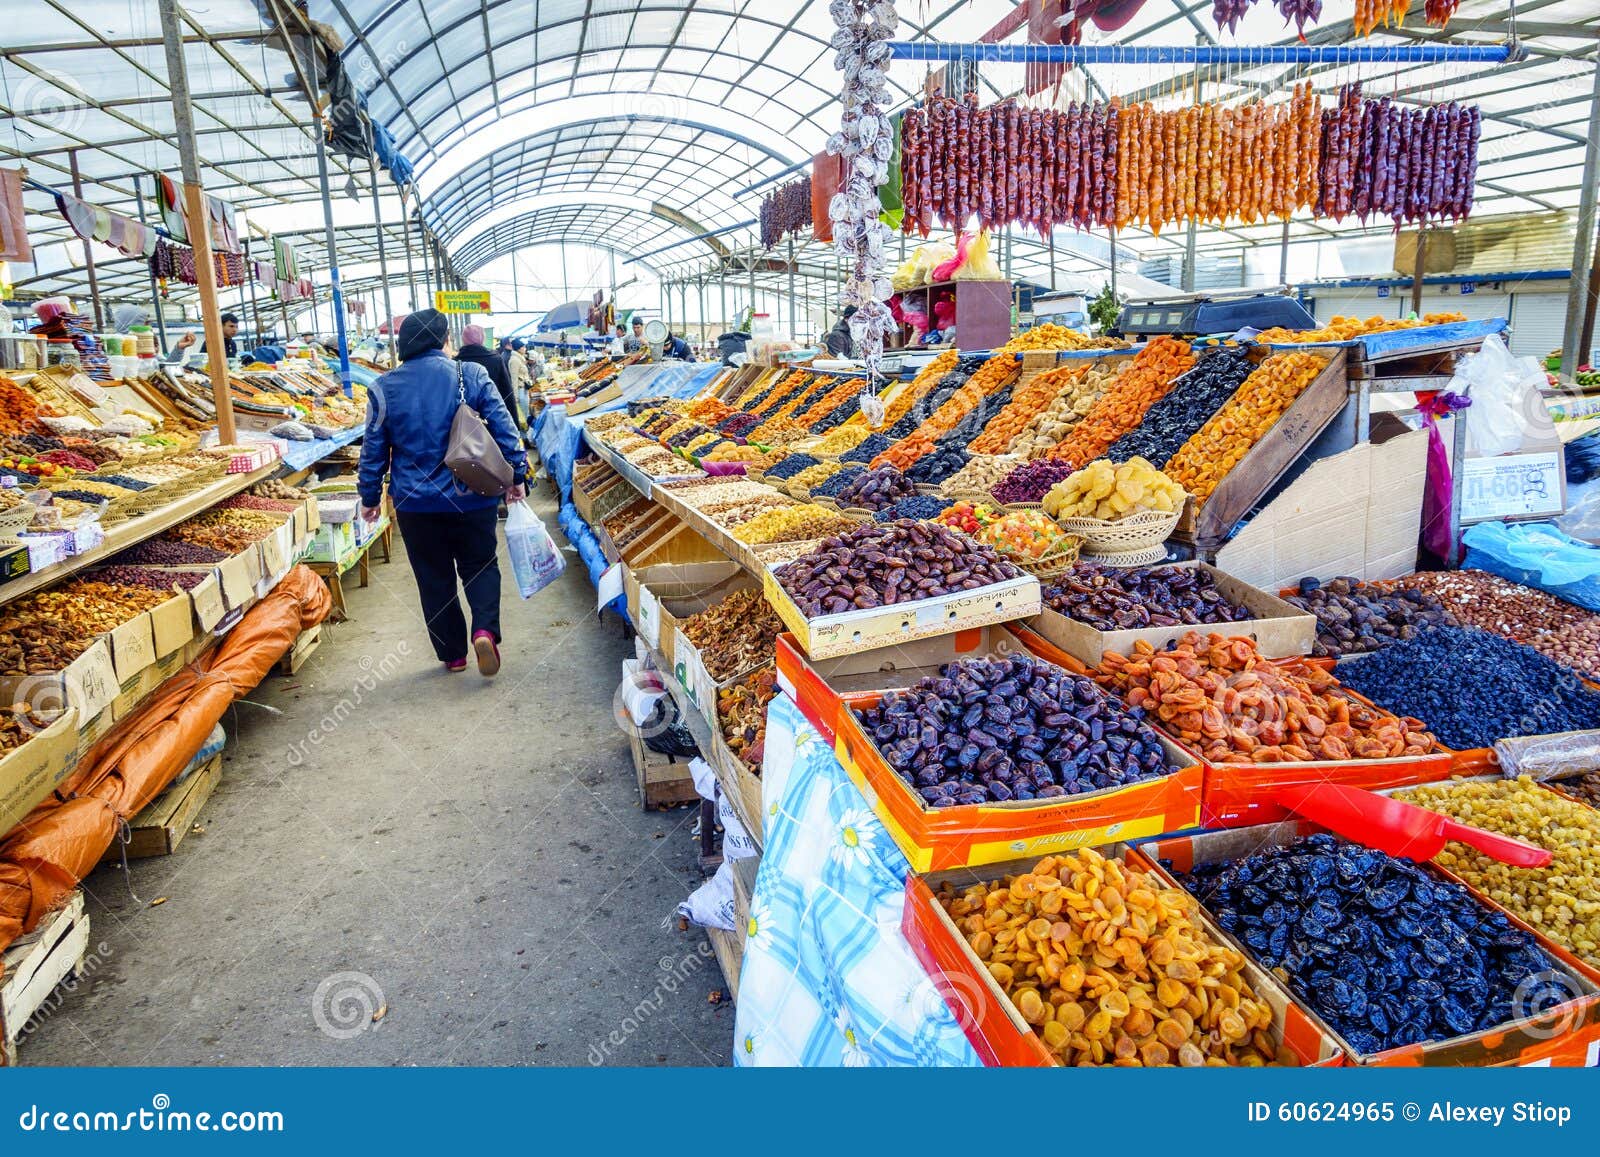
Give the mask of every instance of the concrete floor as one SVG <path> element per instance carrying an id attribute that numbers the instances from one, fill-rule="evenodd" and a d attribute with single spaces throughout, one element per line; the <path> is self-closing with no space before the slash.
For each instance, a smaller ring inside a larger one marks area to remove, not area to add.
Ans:
<path id="1" fill-rule="evenodd" d="M 610 716 L 621 660 L 632 652 L 614 615 L 598 623 L 593 590 L 570 548 L 566 575 L 527 603 L 517 597 L 502 549 L 504 666 L 497 679 L 443 674 L 428 646 L 404 553 L 348 595 L 351 620 L 327 630 L 322 647 L 295 678 L 273 675 L 223 719 L 228 735 L 223 777 L 193 833 L 174 855 L 133 862 L 131 876 L 103 867 L 85 882 L 92 922 L 90 973 L 19 1046 L 26 1065 L 693 1065 L 729 1063 L 733 1006 L 707 1003 L 723 979 L 701 931 L 679 932 L 673 906 L 698 884 L 693 808 L 646 814 L 639 809 L 627 741 Z M 541 493 L 538 509 L 561 543 L 550 500 Z"/>

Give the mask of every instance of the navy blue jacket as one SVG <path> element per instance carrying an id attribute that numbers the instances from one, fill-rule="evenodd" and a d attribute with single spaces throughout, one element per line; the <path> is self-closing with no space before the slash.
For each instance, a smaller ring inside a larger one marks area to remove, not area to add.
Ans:
<path id="1" fill-rule="evenodd" d="M 517 485 L 525 483 L 527 460 L 523 445 L 500 395 L 481 365 L 455 362 L 438 349 L 413 358 L 381 376 L 368 392 L 368 416 L 359 469 L 359 494 L 364 506 L 378 506 L 385 474 L 390 475 L 389 495 L 399 511 L 424 513 L 463 512 L 497 505 L 500 498 L 480 496 L 460 486 L 444 463 L 452 422 L 459 403 L 457 372 L 461 372 L 467 402 L 486 421 L 505 458 L 513 465 Z"/>

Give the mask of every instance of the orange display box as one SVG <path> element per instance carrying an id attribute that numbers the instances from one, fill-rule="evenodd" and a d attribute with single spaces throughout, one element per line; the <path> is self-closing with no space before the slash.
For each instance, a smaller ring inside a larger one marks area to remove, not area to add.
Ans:
<path id="1" fill-rule="evenodd" d="M 1453 754 L 1445 751 L 1425 755 L 1377 759 L 1246 764 L 1218 763 L 1207 760 L 1181 741 L 1173 741 L 1203 768 L 1204 786 L 1201 826 L 1209 828 L 1249 826 L 1286 819 L 1290 813 L 1275 802 L 1275 794 L 1283 789 L 1327 782 L 1368 789 L 1399 787 L 1447 779 L 1453 772 Z M 1031 652 L 1077 673 L 1087 673 L 1090 669 L 1031 629 L 1015 626 L 1011 629 Z M 1165 734 L 1159 722 L 1151 724 Z M 1363 698 L 1347 690 L 1353 699 Z"/>
<path id="2" fill-rule="evenodd" d="M 854 711 L 874 707 L 885 691 L 904 689 L 956 658 L 1018 654 L 1024 651 L 1017 637 L 1002 626 L 991 626 L 869 653 L 841 657 L 830 662 L 807 660 L 789 635 L 779 636 L 779 680 L 796 698 L 808 720 L 830 737 L 839 761 L 917 872 L 1000 862 L 1193 827 L 1199 822 L 1203 772 L 1191 754 L 1161 737 L 1176 772 L 1123 787 L 1049 799 L 931 808 L 892 768 L 858 722 Z"/>
<path id="3" fill-rule="evenodd" d="M 1025 871 L 1038 861 L 1032 857 L 1021 861 L 923 876 L 908 875 L 901 931 L 973 1047 L 988 1066 L 1047 1067 L 1055 1064 L 1054 1058 L 978 958 L 934 894 L 947 881 L 959 886 Z M 1274 1010 L 1272 1033 L 1303 1066 L 1339 1067 L 1345 1061 L 1341 1044 L 1299 1006 L 1274 978 L 1247 959 L 1246 970 L 1253 988 Z M 1220 943 L 1227 940 L 1202 911 L 1200 920 Z M 1126 850 L 1102 849 L 1109 856 L 1119 859 Z"/>
<path id="4" fill-rule="evenodd" d="M 1443 1040 L 1397 1047 L 1373 1054 L 1361 1054 L 1315 1013 L 1301 1004 L 1304 1013 L 1341 1044 L 1353 1065 L 1388 1067 L 1484 1067 L 1544 1065 L 1581 1068 L 1600 1062 L 1600 989 L 1588 970 L 1568 953 L 1492 901 L 1474 892 L 1484 906 L 1504 913 L 1513 924 L 1533 934 L 1541 948 L 1556 962 L 1564 982 L 1574 998 L 1546 1011 L 1473 1034 Z M 1235 859 L 1285 844 L 1323 829 L 1304 821 L 1287 821 L 1277 824 L 1160 838 L 1143 842 L 1128 851 L 1128 859 L 1181 887 L 1168 869 L 1186 872 L 1197 866 Z M 1222 934 L 1249 957 L 1253 953 L 1233 936 Z M 1431 863 L 1427 867 L 1442 878 L 1460 881 Z"/>

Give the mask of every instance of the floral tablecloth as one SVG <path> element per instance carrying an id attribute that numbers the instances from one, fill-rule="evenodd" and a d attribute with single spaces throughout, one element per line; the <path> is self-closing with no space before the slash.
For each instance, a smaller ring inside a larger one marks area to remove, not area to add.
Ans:
<path id="1" fill-rule="evenodd" d="M 770 703 L 763 777 L 765 845 L 754 891 L 739 990 L 734 1055 L 736 1064 L 790 1066 L 975 1066 L 982 1063 L 900 931 L 907 862 L 827 745 L 786 695 Z"/>

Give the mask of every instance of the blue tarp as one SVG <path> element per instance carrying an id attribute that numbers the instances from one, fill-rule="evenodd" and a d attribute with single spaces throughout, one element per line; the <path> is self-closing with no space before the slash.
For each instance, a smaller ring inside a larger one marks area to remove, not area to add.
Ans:
<path id="1" fill-rule="evenodd" d="M 588 329 L 589 301 L 575 301 L 559 305 L 548 313 L 538 323 L 538 332 L 550 332 L 573 329 Z"/>
<path id="2" fill-rule="evenodd" d="M 302 442 L 289 442 L 282 456 L 283 463 L 292 471 L 309 467 L 335 451 L 360 439 L 366 427 L 362 424 L 346 429 L 333 438 Z"/>

